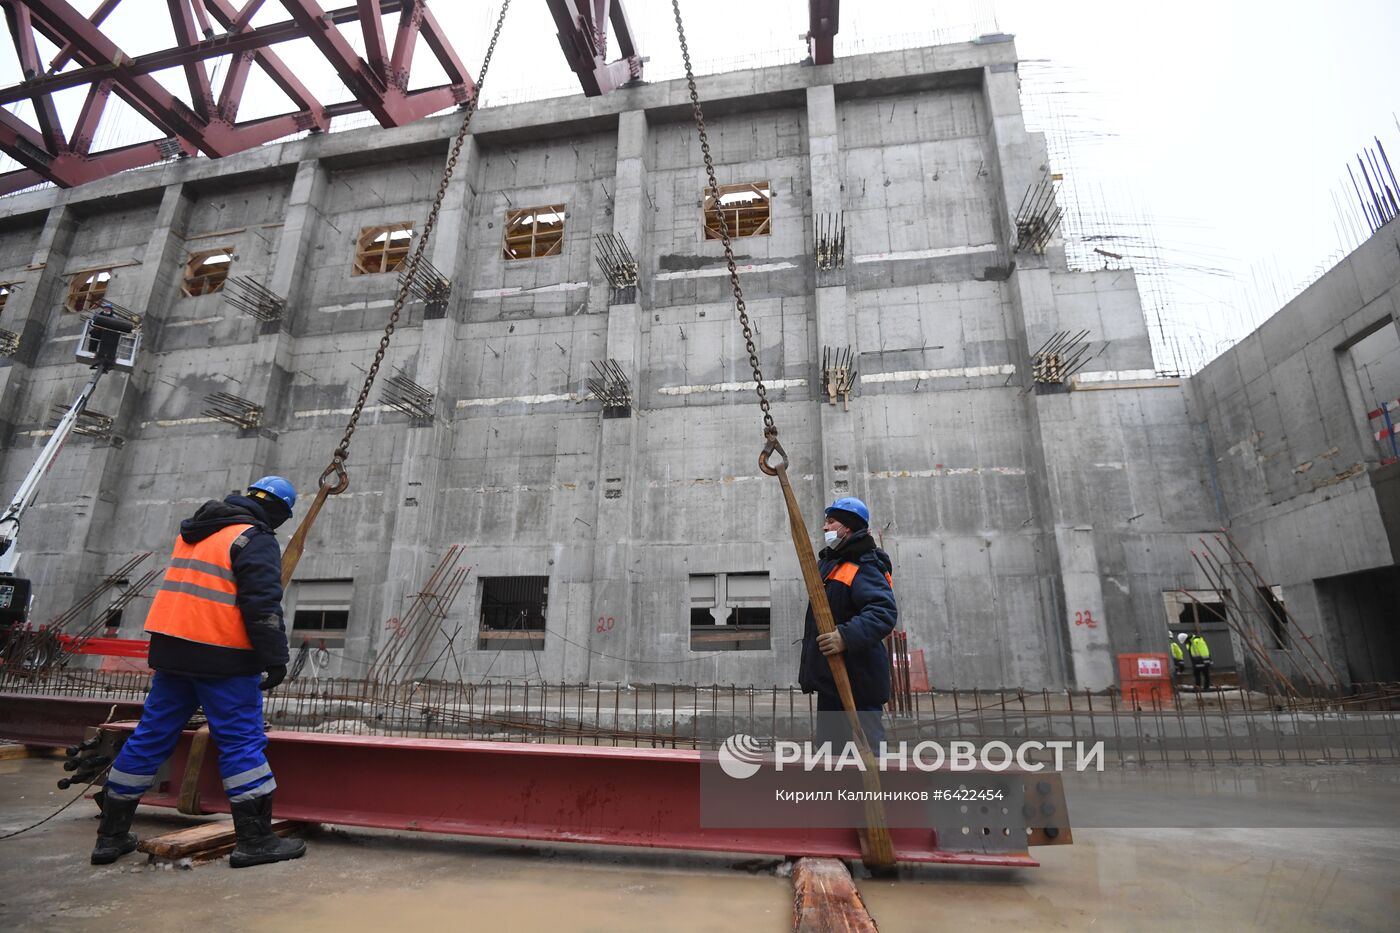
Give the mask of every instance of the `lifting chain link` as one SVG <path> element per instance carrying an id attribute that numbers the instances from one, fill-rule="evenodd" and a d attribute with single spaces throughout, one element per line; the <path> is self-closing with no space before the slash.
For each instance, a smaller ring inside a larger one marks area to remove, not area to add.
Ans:
<path id="1" fill-rule="evenodd" d="M 705 122 L 699 98 L 678 0 L 672 0 L 672 4 L 692 107 L 693 115 L 697 128 L 708 180 L 707 195 L 713 199 L 720 222 L 719 228 L 735 303 L 742 329 L 760 407 L 763 413 L 764 435 L 768 442 L 761 464 L 766 462 L 766 455 L 773 450 L 783 451 L 778 442 L 778 429 L 772 416 L 752 330 L 739 278 L 727 221 L 720 200 L 720 194 Z"/>
<path id="2" fill-rule="evenodd" d="M 320 485 L 328 488 L 329 494 L 338 494 L 348 489 L 349 481 L 344 465 L 349 456 L 349 447 L 360 417 L 387 351 L 401 313 L 410 293 L 409 286 L 415 280 L 420 263 L 437 222 L 446 193 L 458 163 L 498 39 L 511 1 L 504 0 L 479 72 L 479 76 L 464 106 L 465 114 L 454 141 L 433 204 L 401 280 L 394 304 L 370 367 L 341 439 L 333 454 L 332 461 L 320 477 Z M 333 486 L 329 481 L 333 475 L 336 479 Z"/>

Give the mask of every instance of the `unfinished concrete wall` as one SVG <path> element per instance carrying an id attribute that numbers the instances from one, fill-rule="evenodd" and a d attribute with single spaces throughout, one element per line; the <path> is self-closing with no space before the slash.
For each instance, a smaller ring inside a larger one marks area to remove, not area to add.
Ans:
<path id="1" fill-rule="evenodd" d="M 815 540 L 822 506 L 840 494 L 864 497 L 894 566 L 903 624 L 939 686 L 1109 686 L 1115 653 L 1162 647 L 1162 589 L 1189 584 L 1186 542 L 1219 520 L 1201 431 L 1176 380 L 1157 379 L 1131 273 L 1069 273 L 1057 241 L 1041 253 L 1013 250 L 1016 203 L 1047 169 L 1044 143 L 1021 122 L 1012 44 L 992 41 L 844 60 L 826 69 L 790 66 L 701 79 L 718 183 L 767 182 L 773 196 L 767 232 L 734 240 L 755 346 L 798 495 Z M 444 308 L 409 301 L 351 446 L 351 489 L 327 504 L 296 576 L 303 584 L 350 579 L 350 629 L 329 639 L 330 674 L 359 675 L 388 649 L 393 626 L 449 546 L 462 543 L 472 575 L 415 670 L 442 656 L 433 676 L 766 683 L 795 680 L 805 598 L 778 485 L 755 468 L 763 431 L 720 243 L 703 236 L 703 168 L 684 83 L 670 81 L 587 100 L 544 101 L 480 112 L 449 189 L 429 258 L 453 285 Z M 396 274 L 351 274 L 359 229 L 406 220 L 419 231 L 437 190 L 454 116 L 402 128 L 316 136 L 212 162 L 200 159 L 128 174 L 71 192 L 37 192 L 0 201 L 0 254 L 12 269 L 132 260 L 111 296 L 145 311 L 151 339 L 133 378 L 113 384 L 114 438 L 71 445 L 42 495 L 27 572 L 40 583 L 35 617 L 51 616 L 137 548 L 164 554 L 177 521 L 199 503 L 273 471 L 294 478 L 308 499 L 342 433 L 396 292 Z M 0 474 L 12 490 L 43 439 L 43 412 L 77 384 L 57 275 L 50 273 L 16 312 L 45 324 L 31 357 L 0 361 L 0 390 L 20 414 Z M 753 650 L 714 649 L 691 639 L 691 576 L 768 573 L 770 631 Z M 499 650 L 479 641 L 484 577 L 548 576 L 547 628 L 535 650 Z M 235 250 L 234 274 L 252 276 L 288 301 L 281 321 L 258 323 L 217 296 L 181 297 L 178 277 L 190 252 L 208 245 Z M 559 254 L 522 261 L 502 257 L 502 227 L 511 209 L 561 204 L 568 215 Z M 1031 353 L 1052 332 L 1087 329 L 1094 356 L 1078 381 L 1048 390 L 1032 380 Z M 639 263 L 636 293 L 611 290 L 595 260 L 596 236 L 620 236 Z M 830 405 L 823 392 L 822 354 L 849 347 L 858 373 L 850 397 Z M 263 407 L 261 423 L 243 430 L 205 415 L 205 395 L 228 391 Z M 584 383 L 608 359 L 628 377 L 631 405 L 607 412 Z M 431 393 L 427 413 L 412 417 L 385 403 L 384 378 L 398 371 Z M 816 269 L 814 222 L 841 216 L 848 236 L 841 265 Z M 124 634 L 137 634 L 147 602 L 127 612 Z"/>
<path id="2" fill-rule="evenodd" d="M 1341 673 L 1350 650 L 1337 626 L 1326 623 L 1343 611 L 1330 608 L 1315 581 L 1331 577 L 1334 593 L 1338 579 L 1395 564 L 1398 550 L 1376 490 L 1393 474 L 1389 449 L 1374 436 L 1382 424 L 1367 417 L 1384 398 L 1376 398 L 1372 386 L 1391 378 L 1387 338 L 1400 312 L 1400 235 L 1393 224 L 1383 229 L 1232 349 L 1221 355 L 1191 380 L 1193 415 L 1208 428 L 1214 473 L 1229 524 L 1247 554 L 1270 583 L 1283 586 L 1285 602 L 1305 632 L 1317 637 Z M 1376 333 L 1384 339 L 1370 352 L 1353 352 Z M 1369 619 L 1371 625 L 1387 626 L 1394 615 Z M 1358 666 L 1352 675 L 1364 679 L 1368 673 Z"/>

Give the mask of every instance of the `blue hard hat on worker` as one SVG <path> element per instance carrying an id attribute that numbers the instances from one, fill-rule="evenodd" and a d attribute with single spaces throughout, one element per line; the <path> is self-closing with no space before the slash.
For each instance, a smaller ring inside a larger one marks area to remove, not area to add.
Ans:
<path id="1" fill-rule="evenodd" d="M 825 515 L 841 523 L 852 531 L 858 531 L 868 527 L 870 519 L 869 509 L 862 500 L 854 497 L 843 497 L 835 500 L 825 511 Z"/>
<path id="2" fill-rule="evenodd" d="M 263 497 L 252 495 L 256 492 L 262 492 L 280 501 L 286 508 L 289 518 L 293 511 L 297 496 L 296 490 L 291 482 L 281 476 L 271 475 L 260 478 L 248 486 L 248 492 L 255 500 Z"/>

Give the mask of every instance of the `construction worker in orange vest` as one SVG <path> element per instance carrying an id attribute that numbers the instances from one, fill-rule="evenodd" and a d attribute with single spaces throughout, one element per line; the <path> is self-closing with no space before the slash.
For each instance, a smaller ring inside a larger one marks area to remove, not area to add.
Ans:
<path id="1" fill-rule="evenodd" d="M 137 847 L 137 837 L 129 831 L 139 799 L 152 785 L 192 714 L 202 705 L 219 755 L 220 773 L 233 816 L 237 841 L 229 864 L 240 867 L 297 858 L 306 851 L 303 841 L 279 838 L 271 831 L 273 776 L 266 758 L 261 692 L 275 687 L 286 677 L 288 646 L 283 622 L 280 549 L 273 531 L 291 517 L 296 498 L 294 486 L 280 476 L 267 476 L 254 482 L 245 494 L 205 502 L 181 527 L 164 580 L 144 625 L 151 635 L 147 661 L 154 672 L 140 722 L 115 759 L 107 777 L 97 841 L 90 858 L 92 864 L 108 864 Z"/>
<path id="2" fill-rule="evenodd" d="M 818 636 L 812 609 L 808 606 L 798 682 L 805 693 L 816 692 L 818 717 L 817 741 L 845 742 L 849 737 L 849 730 L 827 657 L 843 653 L 859 718 L 870 747 L 878 756 L 884 736 L 881 712 L 890 695 L 889 660 L 883 641 L 897 625 L 898 612 L 893 593 L 890 558 L 876 543 L 868 529 L 870 512 L 859 498 L 842 497 L 826 509 L 823 527 L 825 546 L 819 554 L 821 572 L 837 631 Z"/>

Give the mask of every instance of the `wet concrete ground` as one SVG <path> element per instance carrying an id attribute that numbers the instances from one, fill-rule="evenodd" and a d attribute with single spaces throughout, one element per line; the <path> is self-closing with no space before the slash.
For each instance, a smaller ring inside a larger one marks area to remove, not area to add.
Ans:
<path id="1" fill-rule="evenodd" d="M 127 931 L 396 931 L 400 930 L 569 931 L 784 931 L 791 927 L 791 887 L 768 861 L 635 850 L 554 847 L 358 830 L 328 830 L 311 839 L 307 857 L 292 863 L 235 871 L 223 859 L 187 870 L 154 868 L 138 852 L 104 868 L 86 862 L 96 825 L 94 805 L 82 800 L 42 827 L 0 843 L 0 930 Z M 1203 807 L 1209 819 L 1260 828 L 1077 828 L 1074 845 L 1033 849 L 1044 867 L 1028 871 L 913 868 L 896 880 L 858 879 L 865 900 L 884 933 L 940 929 L 1271 930 L 1392 930 L 1400 913 L 1399 769 L 1291 767 L 1251 774 L 1235 768 L 1195 775 L 1111 774 L 1070 785 L 1070 813 L 1107 827 L 1126 812 Z M 0 761 L 0 835 L 46 816 L 73 795 L 53 785 L 63 772 L 58 760 Z M 1299 801 L 1329 799 L 1338 817 L 1329 823 L 1316 815 L 1328 807 L 1314 804 L 1308 822 L 1331 827 L 1280 829 Z M 148 836 L 189 824 L 188 818 L 143 810 L 135 829 Z"/>

